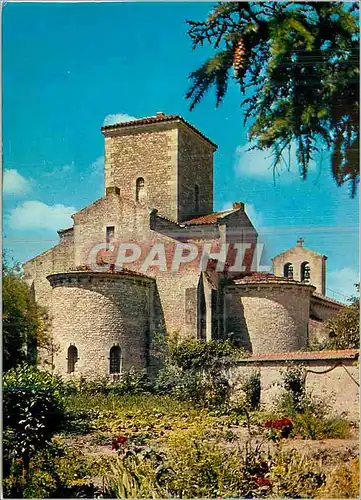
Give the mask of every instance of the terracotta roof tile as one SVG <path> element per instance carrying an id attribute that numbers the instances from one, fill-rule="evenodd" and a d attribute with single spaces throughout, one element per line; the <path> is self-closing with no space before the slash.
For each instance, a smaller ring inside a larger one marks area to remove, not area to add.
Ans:
<path id="1" fill-rule="evenodd" d="M 115 129 L 129 127 L 134 126 L 145 125 L 163 122 L 179 121 L 185 124 L 213 146 L 217 149 L 217 145 L 202 133 L 195 127 L 179 115 L 174 114 L 170 115 L 160 113 L 155 116 L 146 117 L 134 120 L 101 127 L 101 132 Z"/>
<path id="2" fill-rule="evenodd" d="M 96 271 L 92 270 L 89 266 L 85 265 L 72 268 L 67 272 L 71 273 L 82 272 L 87 272 L 95 274 L 107 274 L 124 275 L 144 277 L 153 279 L 152 278 L 142 273 L 133 270 L 128 268 L 116 269 L 115 269 L 114 265 L 110 264 L 107 270 L 103 271 Z M 58 274 L 62 274 L 64 273 L 60 273 Z"/>
<path id="3" fill-rule="evenodd" d="M 346 307 L 346 304 L 345 304 L 334 299 L 332 299 L 324 295 L 314 292 L 313 295 L 314 298 L 318 299 L 341 306 Z"/>
<path id="4" fill-rule="evenodd" d="M 213 224 L 223 217 L 232 213 L 239 210 L 240 209 L 231 209 L 224 211 L 220 212 L 216 212 L 202 216 L 194 218 L 191 219 L 183 222 L 181 224 L 186 226 L 191 225 Z"/>
<path id="5" fill-rule="evenodd" d="M 275 276 L 274 274 L 268 273 L 256 272 L 252 272 L 240 276 L 233 279 L 233 283 L 237 284 L 260 283 L 284 283 L 295 284 L 306 285 L 302 283 L 297 281 L 296 281 L 291 278 Z"/>
<path id="6" fill-rule="evenodd" d="M 240 361 L 252 362 L 263 361 L 289 361 L 296 360 L 294 361 L 321 360 L 356 359 L 359 357 L 359 349 L 346 349 L 344 350 L 310 351 L 303 351 L 287 352 L 253 355 Z"/>

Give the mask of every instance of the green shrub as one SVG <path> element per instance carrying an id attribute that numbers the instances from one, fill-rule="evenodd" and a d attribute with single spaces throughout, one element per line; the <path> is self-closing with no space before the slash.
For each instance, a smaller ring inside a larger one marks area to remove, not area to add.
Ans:
<path id="1" fill-rule="evenodd" d="M 178 343 L 170 342 L 168 352 L 169 362 L 184 370 L 198 369 L 199 370 L 210 370 L 214 369 L 219 370 L 221 367 L 246 356 L 246 352 L 243 348 L 237 347 L 229 340 L 214 340 L 207 342 L 194 339 L 188 339 Z"/>
<path id="2" fill-rule="evenodd" d="M 130 369 L 130 370 L 121 374 L 118 380 L 112 383 L 108 386 L 108 393 L 111 394 L 123 395 L 124 394 L 138 394 L 143 393 L 152 392 L 153 388 L 152 384 L 147 374 L 146 370 L 140 370 Z"/>
<path id="3" fill-rule="evenodd" d="M 8 498 L 97 498 L 102 492 L 92 484 L 92 478 L 104 474 L 109 465 L 102 460 L 90 459 L 78 452 L 77 453 L 53 443 L 37 453 L 30 460 L 28 473 L 25 477 L 22 473 L 22 465 L 17 459 L 13 462 L 10 473 L 3 480 L 4 496 Z"/>
<path id="4" fill-rule="evenodd" d="M 292 394 L 285 392 L 279 399 L 277 407 L 277 413 L 284 417 L 292 418 L 294 426 L 291 435 L 293 437 L 298 436 L 307 439 L 345 438 L 349 437 L 350 425 L 346 420 L 338 417 L 330 416 L 331 410 L 330 406 L 326 401 L 313 397 L 309 394 L 304 394 L 302 398 L 302 406 L 299 405 L 295 408 L 295 402 Z M 302 411 L 299 410 L 302 407 Z"/>
<path id="5" fill-rule="evenodd" d="M 341 418 L 333 417 L 327 417 L 315 415 L 314 413 L 307 411 L 305 413 L 299 414 L 293 419 L 294 427 L 292 435 L 299 436 L 305 439 L 325 439 L 329 438 L 342 439 L 349 437 L 350 427 L 349 423 Z"/>
<path id="6" fill-rule="evenodd" d="M 62 393 L 63 384 L 60 378 L 54 377 L 31 366 L 23 365 L 4 373 L 3 382 L 3 404 L 4 454 L 9 460 L 16 459 L 22 459 L 26 469 L 28 464 L 30 457 L 50 443 L 51 438 L 61 426 L 64 420 L 64 403 Z"/>
<path id="7" fill-rule="evenodd" d="M 301 413 L 305 410 L 306 400 L 305 377 L 304 370 L 302 366 L 291 366 L 283 371 L 282 375 L 283 383 L 283 387 L 290 397 L 291 399 L 290 401 L 295 412 L 297 413 Z"/>
<path id="8" fill-rule="evenodd" d="M 244 392 L 247 406 L 252 410 L 256 410 L 259 409 L 261 396 L 261 380 L 259 372 L 253 372 L 245 382 L 242 387 L 242 391 Z"/>
<path id="9" fill-rule="evenodd" d="M 102 394 L 107 395 L 113 395 L 134 394 L 150 392 L 153 390 L 152 384 L 149 379 L 146 370 L 139 370 L 131 369 L 119 375 L 118 379 L 113 379 L 106 377 L 99 377 L 91 379 L 87 379 L 83 377 L 75 378 L 65 383 L 65 395 L 71 395 L 79 393 L 84 393 L 90 395 L 98 395 Z"/>

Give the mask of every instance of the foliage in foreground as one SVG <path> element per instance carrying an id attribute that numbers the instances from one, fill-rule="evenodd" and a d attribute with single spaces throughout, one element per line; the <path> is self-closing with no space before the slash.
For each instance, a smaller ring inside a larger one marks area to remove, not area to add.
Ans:
<path id="1" fill-rule="evenodd" d="M 325 483 L 326 476 L 322 471 L 320 465 L 314 461 L 303 457 L 296 451 L 284 451 L 282 445 L 278 444 L 276 452 L 272 454 L 268 453 L 259 445 L 251 441 L 237 451 L 224 448 L 201 430 L 194 433 L 184 433 L 174 437 L 170 442 L 168 451 L 160 453 L 151 447 L 133 446 L 124 437 L 118 444 L 119 459 L 112 467 L 108 479 L 110 493 L 118 498 L 202 498 L 229 497 L 244 497 L 248 498 L 276 496 L 313 497 Z"/>
<path id="2" fill-rule="evenodd" d="M 35 362 L 35 355 L 36 343 L 41 345 L 47 341 L 47 336 L 46 332 L 47 320 L 46 312 L 36 304 L 27 285 L 24 280 L 19 266 L 10 263 L 5 259 L 3 259 L 3 279 L 2 284 L 3 306 L 3 370 L 6 371 L 25 361 Z"/>
<path id="3" fill-rule="evenodd" d="M 52 377 L 49 373 L 43 372 L 32 366 L 22 365 L 5 373 L 3 379 L 3 439 L 4 461 L 4 475 L 5 477 L 16 460 L 22 466 L 24 477 L 28 474 L 30 460 L 41 450 L 50 445 L 52 437 L 61 427 L 64 417 L 64 405 L 62 393 L 62 384 L 60 379 Z"/>
<path id="4" fill-rule="evenodd" d="M 306 178 L 309 167 L 321 145 L 331 152 L 332 175 L 338 185 L 350 180 L 351 195 L 355 197 L 359 174 L 359 8 L 358 3 L 330 2 L 224 2 L 213 7 L 205 22 L 189 21 L 189 33 L 194 48 L 209 44 L 216 51 L 205 63 L 190 75 L 192 83 L 187 95 L 191 102 L 191 109 L 200 102 L 210 88 L 215 86 L 217 106 L 221 103 L 227 91 L 229 80 L 232 76 L 246 97 L 242 103 L 245 113 L 245 120 L 251 123 L 249 137 L 259 149 L 272 150 L 275 168 L 285 164 L 290 167 L 291 146 L 295 146 L 297 161 L 302 179 Z"/>
<path id="5" fill-rule="evenodd" d="M 104 491 L 94 484 L 94 478 L 104 475 L 109 467 L 109 461 L 105 458 L 98 459 L 86 457 L 81 453 L 73 451 L 55 442 L 35 454 L 30 461 L 29 473 L 25 476 L 23 472 L 23 465 L 20 459 L 14 461 L 9 472 L 3 481 L 4 496 L 8 498 L 97 498 Z"/>

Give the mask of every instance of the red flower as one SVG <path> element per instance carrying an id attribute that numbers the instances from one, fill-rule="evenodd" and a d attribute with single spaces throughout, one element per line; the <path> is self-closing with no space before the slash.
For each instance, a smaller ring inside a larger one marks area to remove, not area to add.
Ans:
<path id="1" fill-rule="evenodd" d="M 293 427 L 293 423 L 291 419 L 287 418 L 283 418 L 285 419 L 282 419 L 282 426 L 288 426 Z"/>
<path id="2" fill-rule="evenodd" d="M 119 436 L 121 437 L 117 437 L 116 442 L 120 444 L 123 444 L 127 442 L 128 438 L 124 436 Z"/>
<path id="3" fill-rule="evenodd" d="M 120 446 L 127 442 L 128 440 L 128 438 L 124 436 L 119 436 L 113 441 L 112 446 L 112 450 L 118 450 Z"/>
<path id="4" fill-rule="evenodd" d="M 260 478 L 257 478 L 256 483 L 259 486 L 265 486 L 269 487 L 273 485 L 272 484 L 270 480 L 266 478 L 262 477 L 258 477 Z"/>
<path id="5" fill-rule="evenodd" d="M 291 420 L 288 418 L 283 418 L 285 419 L 280 419 L 272 421 L 272 420 L 265 422 L 264 426 L 267 428 L 273 428 L 277 430 L 281 430 L 285 427 L 289 427 L 291 429 L 293 428 L 293 424 Z"/>

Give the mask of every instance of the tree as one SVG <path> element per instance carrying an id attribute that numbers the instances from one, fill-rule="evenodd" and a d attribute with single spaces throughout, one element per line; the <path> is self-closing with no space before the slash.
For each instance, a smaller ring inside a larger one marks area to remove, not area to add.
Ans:
<path id="1" fill-rule="evenodd" d="M 211 87 L 216 88 L 216 105 L 220 105 L 227 91 L 229 80 L 232 75 L 245 97 L 242 104 L 245 110 L 245 123 L 250 123 L 249 138 L 254 148 L 272 151 L 274 172 L 283 161 L 289 167 L 290 146 L 295 147 L 301 178 L 306 178 L 310 162 L 315 159 L 316 152 L 325 147 L 331 151 L 331 164 L 333 176 L 338 186 L 349 180 L 351 188 L 351 196 L 355 196 L 359 175 L 359 38 L 358 3 L 318 2 L 305 3 L 289 2 L 231 2 L 219 3 L 204 22 L 187 21 L 190 27 L 188 33 L 193 43 L 193 48 L 209 43 L 216 51 L 200 68 L 190 74 L 191 85 L 186 96 L 190 101 L 191 110 L 198 104 Z"/>
<path id="2" fill-rule="evenodd" d="M 3 302 L 3 369 L 6 371 L 25 361 L 34 362 L 36 355 L 36 346 L 46 340 L 47 315 L 45 311 L 37 305 L 27 285 L 23 279 L 22 273 L 19 265 L 9 263 L 7 259 L 3 258 L 3 280 L 2 284 Z"/>
<path id="3" fill-rule="evenodd" d="M 333 333 L 333 338 L 330 342 L 328 347 L 335 349 L 360 348 L 360 330 L 359 332 L 360 315 L 359 284 L 356 285 L 358 295 L 350 299 L 351 304 L 344 309 L 335 317 L 328 321 L 328 325 Z"/>

